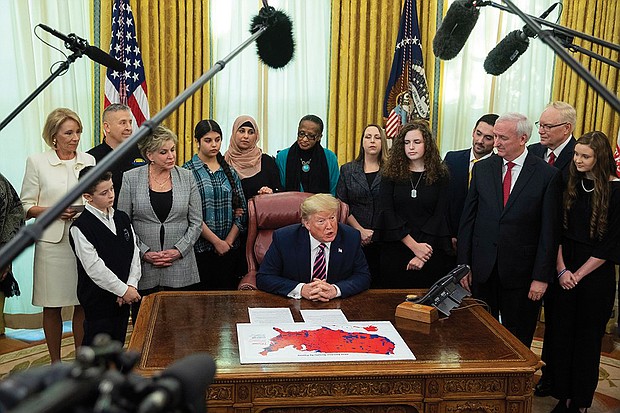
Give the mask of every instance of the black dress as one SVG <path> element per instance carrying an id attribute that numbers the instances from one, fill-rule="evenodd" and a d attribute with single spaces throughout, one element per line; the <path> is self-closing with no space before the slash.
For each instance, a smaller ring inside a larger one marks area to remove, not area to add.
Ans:
<path id="1" fill-rule="evenodd" d="M 427 288 L 440 278 L 448 273 L 454 266 L 455 258 L 452 252 L 450 235 L 446 215 L 449 178 L 446 176 L 427 186 L 422 172 L 412 172 L 409 181 L 398 182 L 382 177 L 380 195 L 381 203 L 380 236 L 383 243 L 381 251 L 381 276 L 375 285 L 379 288 Z M 408 234 L 419 243 L 429 243 L 433 249 L 432 258 L 419 270 L 406 270 L 407 264 L 414 257 L 414 253 L 400 240 Z M 415 189 L 415 198 L 411 195 Z"/>
<path id="2" fill-rule="evenodd" d="M 564 290 L 557 282 L 551 285 L 549 289 L 554 307 L 548 322 L 552 327 L 550 337 L 545 336 L 545 347 L 549 346 L 548 351 L 547 372 L 551 374 L 552 388 L 551 394 L 558 399 L 571 399 L 572 406 L 590 408 L 598 380 L 601 347 L 607 321 L 610 317 L 615 299 L 615 274 L 614 263 L 620 263 L 620 182 L 610 182 L 611 192 L 608 218 L 607 231 L 602 240 L 590 239 L 589 228 L 591 213 L 591 193 L 584 190 L 580 182 L 577 186 L 577 198 L 568 215 L 568 224 L 563 233 L 561 244 L 565 267 L 572 272 L 576 271 L 591 257 L 602 259 L 605 263 L 587 275 L 572 289 Z M 594 187 L 592 181 L 584 180 L 585 188 L 589 190 Z"/>
<path id="3" fill-rule="evenodd" d="M 267 154 L 263 153 L 261 159 L 261 170 L 253 176 L 241 179 L 241 183 L 246 200 L 258 194 L 258 192 L 263 186 L 267 186 L 272 189 L 274 193 L 281 191 L 281 186 L 278 168 L 277 167 L 274 158 Z"/>

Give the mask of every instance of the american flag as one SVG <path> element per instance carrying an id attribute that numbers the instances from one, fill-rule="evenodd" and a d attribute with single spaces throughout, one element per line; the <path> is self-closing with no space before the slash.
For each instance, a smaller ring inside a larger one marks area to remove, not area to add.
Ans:
<path id="1" fill-rule="evenodd" d="M 420 33 L 417 16 L 415 0 L 406 0 L 403 8 L 390 76 L 386 89 L 383 107 L 383 115 L 386 120 L 386 134 L 390 137 L 396 136 L 402 124 L 414 118 L 429 119 L 430 109 L 429 94 L 423 64 Z"/>
<path id="2" fill-rule="evenodd" d="M 137 41 L 133 15 L 129 0 L 115 0 L 113 6 L 112 29 L 112 36 L 110 50 L 110 55 L 125 64 L 126 68 L 124 72 L 115 71 L 109 68 L 107 70 L 105 85 L 105 99 L 104 108 L 113 103 L 120 103 L 128 105 L 131 109 L 134 120 L 134 129 L 140 126 L 144 121 L 150 117 L 147 96 L 147 87 L 143 63 Z"/>
<path id="3" fill-rule="evenodd" d="M 614 156 L 616 163 L 616 173 L 619 178 L 620 176 L 620 130 L 619 128 L 618 135 L 615 153 L 614 152 Z"/>

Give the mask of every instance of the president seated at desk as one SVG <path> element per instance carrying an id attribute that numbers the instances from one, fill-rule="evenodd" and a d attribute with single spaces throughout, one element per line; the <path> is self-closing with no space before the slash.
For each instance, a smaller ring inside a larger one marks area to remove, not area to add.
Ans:
<path id="1" fill-rule="evenodd" d="M 301 206 L 301 224 L 295 224 L 276 230 L 273 234 L 273 240 L 260 266 L 256 279 L 257 289 L 298 299 L 303 298 L 316 301 L 327 301 L 339 297 L 348 297 L 368 289 L 370 284 L 370 272 L 361 245 L 360 233 L 353 228 L 337 222 L 337 214 L 340 201 L 328 194 L 316 194 L 305 199 Z"/>

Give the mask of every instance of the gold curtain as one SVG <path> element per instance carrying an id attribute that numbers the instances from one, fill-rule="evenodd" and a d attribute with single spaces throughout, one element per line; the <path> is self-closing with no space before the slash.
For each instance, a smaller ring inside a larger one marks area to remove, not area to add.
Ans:
<path id="1" fill-rule="evenodd" d="M 607 134 L 614 149 L 618 129 L 620 125 L 620 114 L 616 113 L 611 106 L 600 97 L 569 67 L 558 57 L 556 65 L 552 95 L 554 100 L 560 100 L 569 103 L 575 107 L 577 112 L 577 123 L 575 133 L 576 137 L 593 130 L 600 130 Z M 620 44 L 620 2 L 616 0 L 603 0 L 587 1 L 587 8 L 584 0 L 564 2 L 565 7 L 560 24 L 567 27 L 607 41 L 616 45 Z M 579 52 L 571 53 L 577 60 L 608 88 L 615 95 L 620 94 L 620 87 L 619 70 Z M 616 62 L 620 61 L 618 52 L 612 52 L 607 48 L 576 38 L 574 43 Z"/>
<path id="2" fill-rule="evenodd" d="M 329 148 L 335 152 L 341 164 L 356 158 L 361 134 L 365 125 L 369 123 L 384 124 L 382 116 L 382 104 L 392 63 L 394 49 L 404 0 L 379 0 L 370 2 L 365 0 L 338 0 L 332 2 L 329 102 L 328 122 L 329 126 Z M 432 103 L 435 58 L 432 52 L 432 41 L 436 28 L 436 20 L 437 6 L 436 2 L 417 0 L 417 7 L 425 69 Z"/>
<path id="3" fill-rule="evenodd" d="M 168 103 L 210 67 L 209 0 L 166 1 L 162 0 L 131 0 L 138 40 L 144 64 L 148 92 L 149 108 L 151 116 L 155 115 Z M 190 159 L 194 152 L 193 129 L 196 122 L 209 117 L 211 92 L 209 83 L 190 98 L 162 123 L 178 134 L 179 140 L 177 151 L 177 162 L 181 164 Z M 113 0 L 102 1 L 101 12 L 101 34 L 102 44 L 106 44 L 111 35 L 111 21 Z M 103 95 L 105 77 L 102 76 L 100 87 Z"/>

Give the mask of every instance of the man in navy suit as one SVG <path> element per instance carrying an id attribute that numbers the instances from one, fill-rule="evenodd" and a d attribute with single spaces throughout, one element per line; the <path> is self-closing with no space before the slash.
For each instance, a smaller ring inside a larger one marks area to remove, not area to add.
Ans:
<path id="1" fill-rule="evenodd" d="M 542 113 L 537 123 L 540 142 L 528 146 L 529 151 L 561 171 L 564 185 L 568 182 L 569 168 L 573 158 L 576 141 L 573 135 L 576 122 L 576 110 L 566 102 L 556 101 L 549 104 Z M 535 388 L 535 396 L 545 397 L 551 394 L 550 376 L 546 374 L 545 366 L 541 367 L 542 375 Z M 546 297 L 544 301 L 545 309 L 545 318 L 549 319 L 549 311 L 554 307 L 549 302 L 550 297 Z M 544 362 L 547 358 L 547 348 L 544 344 L 548 340 L 544 340 L 541 358 Z M 547 323 L 545 329 L 545 338 L 552 334 Z M 557 213 L 562 214 L 562 208 Z"/>
<path id="2" fill-rule="evenodd" d="M 576 122 L 576 112 L 574 108 L 566 102 L 556 101 L 549 104 L 542 113 L 537 124 L 540 137 L 540 143 L 536 143 L 528 146 L 528 151 L 541 158 L 551 165 L 562 171 L 563 180 L 565 184 L 568 179 L 569 167 L 573 157 L 576 140 L 573 135 Z"/>
<path id="3" fill-rule="evenodd" d="M 448 213 L 449 226 L 452 238 L 453 247 L 456 248 L 456 239 L 460 219 L 463 209 L 469 186 L 469 181 L 471 176 L 471 172 L 475 163 L 492 155 L 494 141 L 493 128 L 498 115 L 494 114 L 484 114 L 476 123 L 472 133 L 472 144 L 471 148 L 457 151 L 451 151 L 446 154 L 444 161 L 450 172 L 449 194 L 450 198 Z"/>
<path id="4" fill-rule="evenodd" d="M 338 297 L 348 297 L 368 289 L 370 284 L 370 273 L 362 250 L 360 232 L 350 227 L 338 223 L 337 216 L 340 201 L 328 194 L 317 194 L 307 198 L 301 205 L 302 224 L 294 224 L 274 231 L 272 242 L 262 262 L 256 278 L 257 289 L 298 299 L 303 298 L 315 301 L 328 301 Z"/>
<path id="5" fill-rule="evenodd" d="M 532 132 L 532 125 L 525 116 L 517 113 L 508 113 L 498 118 L 494 127 L 495 147 L 499 156 L 493 156 L 476 164 L 473 174 L 458 233 L 458 264 L 470 264 L 471 272 L 460 281 L 466 289 L 471 289 L 474 296 L 487 302 L 493 315 L 500 318 L 505 327 L 527 346 L 531 345 L 542 298 L 550 281 L 556 277 L 556 262 L 560 231 L 561 176 L 558 170 L 527 151 L 526 144 Z"/>

